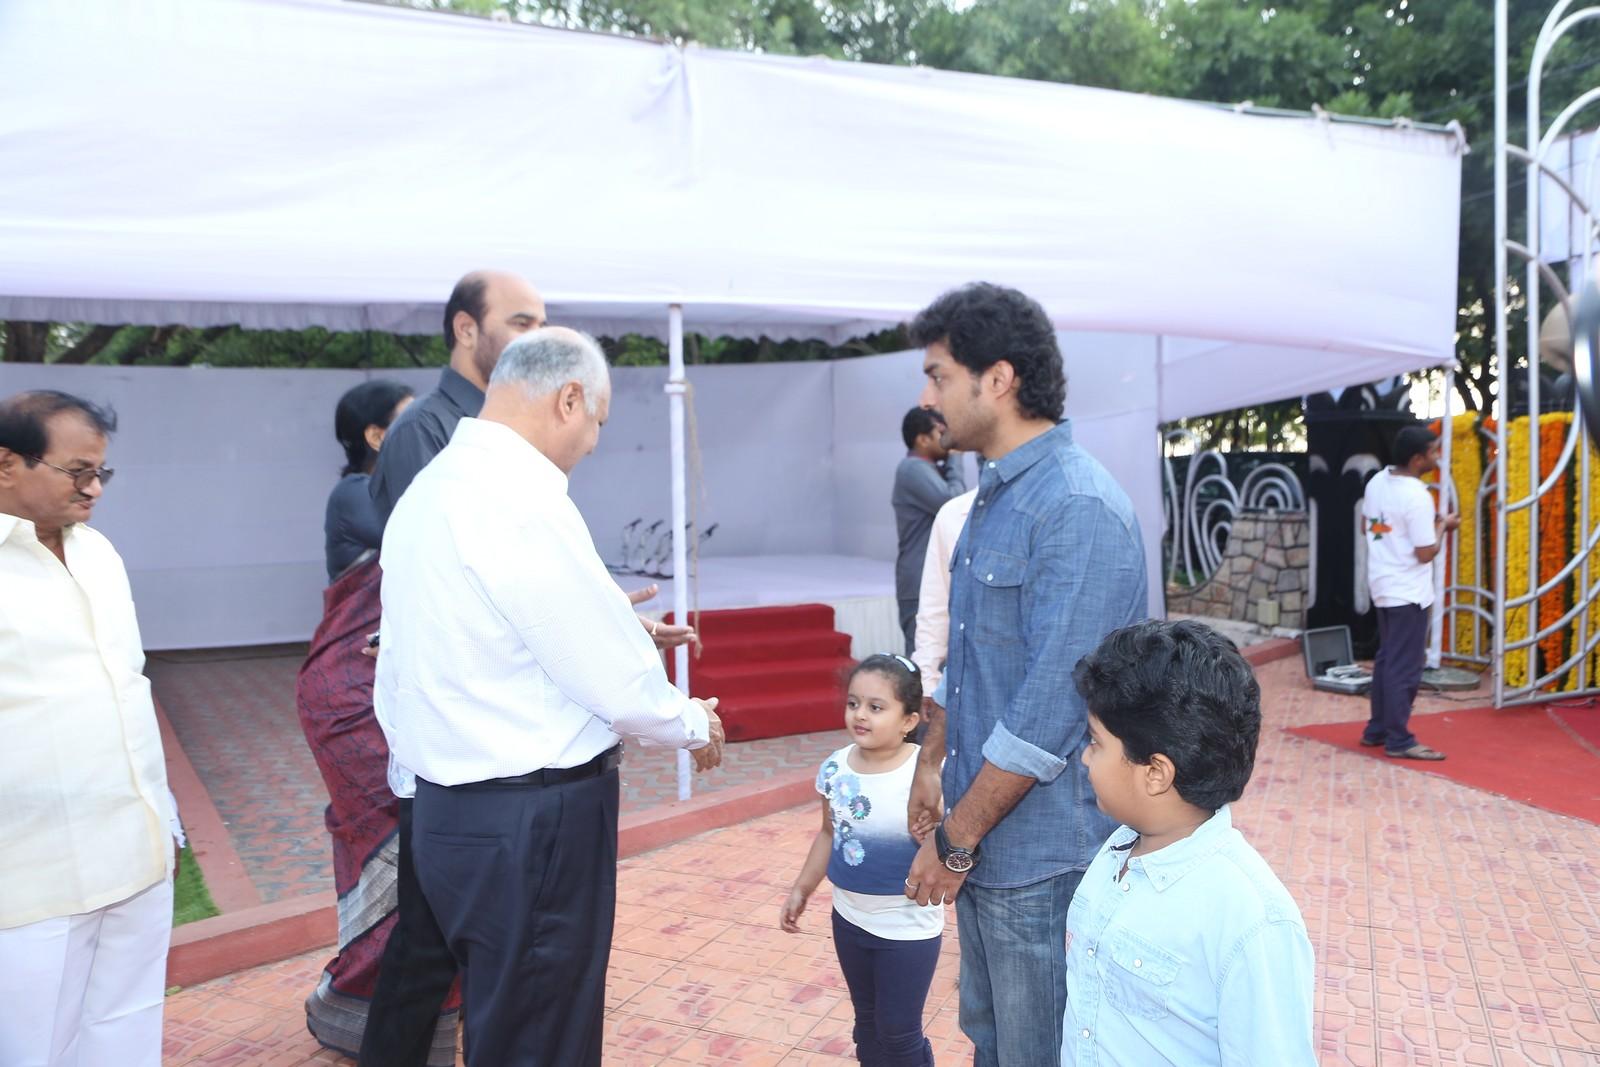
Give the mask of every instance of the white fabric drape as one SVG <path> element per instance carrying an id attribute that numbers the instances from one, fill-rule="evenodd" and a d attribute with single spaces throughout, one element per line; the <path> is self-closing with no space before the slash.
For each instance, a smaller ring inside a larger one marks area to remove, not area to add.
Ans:
<path id="1" fill-rule="evenodd" d="M 606 330 L 661 331 L 667 302 L 683 303 L 690 331 L 842 338 L 905 319 L 945 288 L 977 278 L 1018 286 L 1041 301 L 1061 328 L 1165 334 L 1406 358 L 1412 368 L 1448 357 L 1454 324 L 1460 141 L 1437 132 L 1246 115 L 1209 105 L 1010 79 L 822 60 L 735 54 L 331 0 L 78 0 L 11 0 L 0 8 L 0 318 L 434 331 L 449 284 L 466 269 L 491 264 L 519 270 L 545 289 L 554 319 Z"/>

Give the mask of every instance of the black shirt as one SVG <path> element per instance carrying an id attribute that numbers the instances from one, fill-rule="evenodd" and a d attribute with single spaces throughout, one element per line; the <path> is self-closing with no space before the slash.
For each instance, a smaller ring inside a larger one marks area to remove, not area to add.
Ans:
<path id="1" fill-rule="evenodd" d="M 336 578 L 366 551 L 380 548 L 384 524 L 369 491 L 369 475 L 361 472 L 344 475 L 329 495 L 325 516 L 325 556 L 330 581 Z"/>
<path id="2" fill-rule="evenodd" d="M 484 393 L 456 371 L 448 367 L 443 371 L 437 389 L 406 409 L 386 433 L 370 483 L 370 490 L 381 524 L 385 524 L 401 496 L 415 477 L 446 445 L 463 417 L 477 417 L 485 400 Z"/>

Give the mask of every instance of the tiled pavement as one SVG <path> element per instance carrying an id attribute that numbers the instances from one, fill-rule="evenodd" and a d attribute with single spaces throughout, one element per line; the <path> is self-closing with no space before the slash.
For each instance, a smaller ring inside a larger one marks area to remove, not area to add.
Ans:
<path id="1" fill-rule="evenodd" d="M 327 794 L 300 727 L 294 703 L 295 676 L 306 653 L 304 645 L 150 654 L 146 671 L 180 741 L 212 799 L 246 871 L 266 902 L 333 889 L 331 857 L 323 823 Z M 757 783 L 798 768 L 813 767 L 843 742 L 842 731 L 730 745 L 726 766 L 694 779 L 695 794 Z M 675 753 L 644 749 L 628 742 L 622 771 L 622 801 L 624 814 L 660 806 L 677 798 Z"/>
<path id="2" fill-rule="evenodd" d="M 1237 821 L 1284 879 L 1303 909 L 1319 962 L 1316 1019 L 1322 1064 L 1366 1067 L 1598 1065 L 1600 1052 L 1600 826 L 1526 807 L 1440 778 L 1282 733 L 1283 726 L 1357 719 L 1365 713 L 1360 700 L 1310 692 L 1292 659 L 1262 668 L 1267 721 L 1253 783 L 1236 810 Z M 848 1062 L 849 1011 L 826 937 L 826 901 L 815 902 L 800 937 L 777 932 L 774 917 L 816 819 L 807 808 L 710 833 L 624 862 L 609 1002 L 606 1064 L 832 1064 Z M 179 993 L 168 1000 L 167 1064 L 251 1065 L 344 1062 L 318 1049 L 304 1031 L 300 1002 L 313 984 L 324 954 L 316 953 Z M 954 1014 L 954 936 L 947 935 L 947 954 L 929 1003 L 929 1029 L 941 1063 L 966 1059 Z M 1452 705 L 1431 697 L 1422 710 L 1443 710 Z"/>

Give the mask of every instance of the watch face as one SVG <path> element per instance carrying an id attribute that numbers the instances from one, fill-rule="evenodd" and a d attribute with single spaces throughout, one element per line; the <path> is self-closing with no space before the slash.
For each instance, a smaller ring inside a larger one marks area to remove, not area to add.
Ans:
<path id="1" fill-rule="evenodd" d="M 974 861 L 970 853 L 964 851 L 954 850 L 944 859 L 945 866 L 954 873 L 965 873 L 973 867 Z"/>

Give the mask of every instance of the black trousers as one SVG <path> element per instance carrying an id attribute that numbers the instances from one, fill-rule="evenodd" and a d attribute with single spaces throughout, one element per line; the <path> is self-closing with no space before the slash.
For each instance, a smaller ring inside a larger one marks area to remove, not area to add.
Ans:
<path id="1" fill-rule="evenodd" d="M 457 965 L 417 880 L 414 858 L 413 800 L 399 800 L 399 840 L 397 866 L 398 916 L 385 948 L 360 1050 L 359 1063 L 363 1067 L 426 1067 L 441 1010 L 457 974 Z"/>
<path id="2" fill-rule="evenodd" d="M 619 774 L 614 768 L 594 776 L 547 786 L 499 781 L 444 788 L 419 780 L 415 808 L 414 851 L 419 881 L 451 951 L 464 974 L 465 1044 L 469 1067 L 600 1067 L 602 1051 L 605 980 L 615 915 Z"/>
<path id="3" fill-rule="evenodd" d="M 1371 744 L 1382 743 L 1388 752 L 1401 753 L 1417 743 L 1408 725 L 1425 666 L 1430 610 L 1419 605 L 1408 604 L 1395 607 L 1377 607 L 1380 645 L 1375 659 L 1370 694 L 1370 720 L 1363 737 Z"/>
<path id="4" fill-rule="evenodd" d="M 899 619 L 905 642 L 904 654 L 909 657 L 915 652 L 915 643 L 916 618 L 920 601 L 914 598 L 897 600 Z"/>

